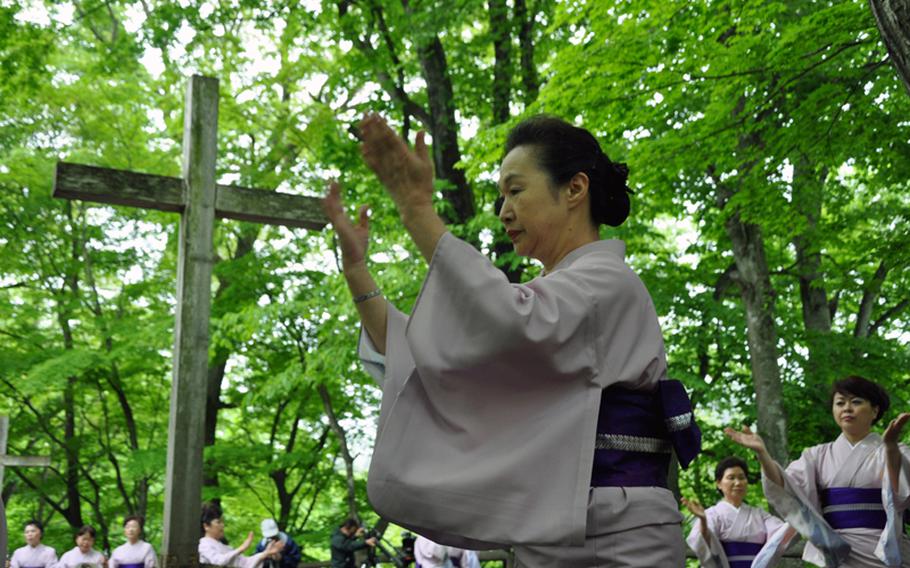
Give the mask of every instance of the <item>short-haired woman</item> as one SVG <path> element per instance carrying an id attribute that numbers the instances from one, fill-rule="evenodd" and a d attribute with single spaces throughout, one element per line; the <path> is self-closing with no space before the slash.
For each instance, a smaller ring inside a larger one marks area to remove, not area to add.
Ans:
<path id="1" fill-rule="evenodd" d="M 100 552 L 93 548 L 97 534 L 95 529 L 90 525 L 83 525 L 76 533 L 74 538 L 76 546 L 72 549 L 62 555 L 57 565 L 58 568 L 76 568 L 85 565 L 92 565 L 103 566 L 106 562 L 105 556 Z"/>
<path id="2" fill-rule="evenodd" d="M 24 525 L 24 534 L 26 542 L 26 546 L 21 547 L 14 552 L 10 560 L 10 568 L 48 568 L 57 564 L 57 557 L 56 552 L 52 547 L 42 544 L 43 528 L 42 524 L 36 520 L 29 520 Z"/>
<path id="3" fill-rule="evenodd" d="M 899 443 L 901 432 L 910 417 L 910 413 L 903 413 L 890 422 L 882 436 L 871 430 L 890 407 L 890 397 L 880 385 L 863 377 L 849 376 L 832 384 L 830 400 L 832 415 L 841 432 L 836 440 L 805 449 L 800 458 L 784 469 L 771 458 L 761 437 L 747 428 L 739 431 L 728 428 L 725 433 L 735 442 L 755 452 L 762 467 L 764 493 L 773 507 L 809 541 L 804 550 L 803 559 L 818 566 L 865 567 L 899 566 L 910 567 L 910 539 L 902 532 L 902 515 L 910 503 L 910 448 Z"/>
<path id="4" fill-rule="evenodd" d="M 144 520 L 141 516 L 135 515 L 126 516 L 123 522 L 124 535 L 128 541 L 114 550 L 109 561 L 109 568 L 156 568 L 157 560 L 155 552 L 152 546 L 141 538 L 143 534 Z"/>
<path id="5" fill-rule="evenodd" d="M 201 525 L 203 535 L 200 539 L 198 549 L 200 563 L 221 566 L 231 566 L 237 568 L 254 568 L 260 565 L 265 559 L 277 557 L 285 545 L 281 540 L 271 541 L 263 551 L 248 557 L 243 554 L 251 546 L 254 536 L 253 531 L 249 532 L 243 543 L 235 549 L 224 543 L 225 526 L 221 507 L 214 503 L 206 503 L 202 508 Z"/>
<path id="6" fill-rule="evenodd" d="M 686 540 L 703 567 L 743 568 L 768 567 L 775 564 L 796 532 L 778 518 L 759 508 L 748 505 L 744 502 L 749 484 L 749 471 L 745 460 L 732 456 L 719 461 L 715 469 L 715 485 L 723 498 L 715 505 L 705 510 L 697 500 L 682 499 L 683 503 L 698 520 Z"/>

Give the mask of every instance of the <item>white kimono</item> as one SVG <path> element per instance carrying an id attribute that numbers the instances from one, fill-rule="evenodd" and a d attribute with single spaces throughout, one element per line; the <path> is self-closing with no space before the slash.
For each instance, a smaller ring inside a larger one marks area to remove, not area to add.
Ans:
<path id="1" fill-rule="evenodd" d="M 134 544 L 127 542 L 121 545 L 114 550 L 109 561 L 109 568 L 117 568 L 123 565 L 142 565 L 146 568 L 156 568 L 157 560 L 155 552 L 152 546 L 147 542 L 141 540 Z"/>
<path id="2" fill-rule="evenodd" d="M 721 543 L 730 541 L 754 543 L 764 545 L 758 558 L 767 558 L 760 566 L 773 566 L 783 553 L 795 532 L 783 521 L 762 509 L 743 504 L 738 509 L 726 500 L 721 500 L 714 506 L 705 510 L 710 535 L 706 541 L 701 532 L 701 521 L 696 518 L 686 542 L 696 555 L 703 568 L 729 568 L 730 564 Z M 783 533 L 791 533 L 778 535 L 779 531 Z M 752 566 L 757 566 L 753 560 Z"/>
<path id="3" fill-rule="evenodd" d="M 663 340 L 652 301 L 640 279 L 624 264 L 622 241 L 598 241 L 573 250 L 548 274 L 523 285 L 513 284 L 477 250 L 446 232 L 439 241 L 420 295 L 409 317 L 389 305 L 386 357 L 377 354 L 366 333 L 361 333 L 360 355 L 369 371 L 382 383 L 383 393 L 377 436 L 368 478 L 368 495 L 375 510 L 383 517 L 443 544 L 473 549 L 493 548 L 502 543 L 581 546 L 585 542 L 598 413 L 603 388 L 617 384 L 630 389 L 653 391 L 667 372 Z M 609 522 L 599 532 L 619 532 L 652 525 L 676 524 L 675 531 L 682 519 L 670 490 L 655 487 L 597 487 L 598 502 Z"/>
<path id="4" fill-rule="evenodd" d="M 451 560 L 455 558 L 460 568 L 480 568 L 479 560 L 475 552 L 468 550 L 456 548 L 438 544 L 424 537 L 418 535 L 414 546 L 415 568 L 452 568 L 456 564 Z"/>
<path id="5" fill-rule="evenodd" d="M 902 514 L 910 502 L 910 447 L 900 444 L 902 457 L 898 493 L 893 495 L 885 466 L 885 449 L 880 435 L 871 433 L 853 448 L 842 433 L 835 441 L 805 449 L 798 460 L 791 463 L 783 473 L 785 484 L 784 489 L 764 477 L 763 488 L 768 501 L 795 527 L 805 536 L 812 532 L 830 542 L 839 537 L 850 545 L 851 552 L 841 567 L 871 567 L 894 566 L 910 567 L 910 540 L 903 532 Z M 881 488 L 883 508 L 889 520 L 885 531 L 868 528 L 837 529 L 832 536 L 826 536 L 831 530 L 829 525 L 818 520 L 822 513 L 819 493 L 826 488 Z M 819 566 L 825 566 L 825 554 L 810 542 L 804 548 L 803 560 Z M 829 559 L 829 566 L 835 562 Z"/>
<path id="6" fill-rule="evenodd" d="M 13 554 L 10 561 L 10 568 L 49 568 L 55 566 L 58 560 L 55 550 L 51 547 L 39 543 L 38 546 L 34 547 L 27 545 L 16 550 Z"/>
<path id="7" fill-rule="evenodd" d="M 83 553 L 78 547 L 75 547 L 62 555 L 56 565 L 57 568 L 77 568 L 84 564 L 96 565 L 101 566 L 105 563 L 105 558 L 102 553 L 93 549 L 87 553 Z"/>
<path id="8" fill-rule="evenodd" d="M 219 541 L 209 537 L 205 536 L 200 539 L 198 547 L 199 559 L 200 564 L 210 564 L 220 566 L 232 566 L 236 568 L 253 568 L 259 565 L 266 556 L 266 552 L 261 552 L 248 557 L 243 555 L 241 551 L 235 549 Z"/>

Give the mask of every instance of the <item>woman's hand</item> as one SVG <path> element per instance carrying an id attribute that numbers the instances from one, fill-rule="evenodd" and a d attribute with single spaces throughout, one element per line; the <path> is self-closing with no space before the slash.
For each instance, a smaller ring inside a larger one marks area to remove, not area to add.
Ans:
<path id="1" fill-rule="evenodd" d="M 691 500 L 682 497 L 681 501 L 684 506 L 696 517 L 702 520 L 706 520 L 706 515 L 704 507 L 700 503 L 697 499 L 691 499 Z"/>
<path id="2" fill-rule="evenodd" d="M 252 531 L 248 533 L 246 538 L 243 542 L 237 549 L 242 554 L 249 548 L 252 543 L 254 537 L 254 533 Z"/>
<path id="3" fill-rule="evenodd" d="M 423 131 L 418 132 L 413 150 L 395 133 L 383 118 L 376 114 L 368 114 L 359 123 L 362 140 L 361 150 L 364 160 L 377 176 L 395 202 L 400 214 L 405 215 L 426 206 L 432 208 L 433 186 L 433 165 L 425 140 L 425 135 Z"/>
<path id="4" fill-rule="evenodd" d="M 903 428 L 910 419 L 910 413 L 902 413 L 890 422 L 883 434 L 883 442 L 886 444 L 891 444 L 896 445 L 900 440 Z"/>
<path id="5" fill-rule="evenodd" d="M 342 262 L 345 267 L 357 265 L 365 262 L 369 240 L 369 223 L 367 207 L 362 205 L 359 210 L 359 219 L 356 225 L 351 222 L 344 210 L 340 185 L 333 180 L 329 185 L 329 190 L 322 202 L 323 209 L 338 236 L 342 253 Z"/>
<path id="6" fill-rule="evenodd" d="M 763 440 L 758 434 L 752 432 L 748 426 L 743 426 L 742 430 L 738 431 L 730 427 L 724 428 L 724 433 L 735 443 L 760 454 L 767 453 L 767 449 Z"/>

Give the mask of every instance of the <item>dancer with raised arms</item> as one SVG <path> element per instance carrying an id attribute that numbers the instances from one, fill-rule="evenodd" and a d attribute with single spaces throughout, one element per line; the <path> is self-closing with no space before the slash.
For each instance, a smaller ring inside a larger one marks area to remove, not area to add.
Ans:
<path id="1" fill-rule="evenodd" d="M 891 399 L 880 385 L 863 377 L 849 376 L 832 384 L 830 400 L 832 415 L 841 432 L 836 440 L 805 449 L 800 458 L 784 469 L 771 458 L 761 437 L 746 427 L 739 431 L 728 428 L 725 433 L 735 442 L 754 451 L 762 467 L 764 492 L 769 501 L 808 541 L 802 559 L 819 566 L 839 566 L 851 568 L 893 566 L 910 567 L 910 539 L 902 531 L 902 517 L 910 502 L 910 448 L 899 443 L 900 435 L 910 417 L 910 413 L 903 413 L 890 422 L 881 436 L 871 430 L 888 410 Z"/>
<path id="2" fill-rule="evenodd" d="M 433 206 L 433 167 L 422 132 L 412 150 L 379 116 L 370 115 L 360 123 L 363 156 L 394 202 L 402 223 L 430 267 L 420 295 L 408 316 L 385 300 L 366 266 L 370 223 L 363 207 L 356 225 L 344 213 L 339 185 L 333 184 L 323 204 L 341 243 L 344 273 L 363 323 L 360 352 L 367 367 L 384 386 L 378 430 L 368 481 L 368 494 L 375 509 L 384 517 L 444 545 L 475 549 L 512 544 L 519 566 L 683 566 L 684 550 L 677 504 L 666 484 L 672 447 L 685 465 L 699 452 L 700 437 L 682 384 L 668 380 L 664 345 L 654 305 L 643 283 L 624 262 L 624 242 L 600 239 L 599 225 L 620 226 L 630 211 L 627 167 L 610 160 L 590 132 L 553 117 L 534 117 L 521 122 L 509 134 L 499 175 L 500 219 L 518 254 L 541 261 L 544 274 L 524 284 L 513 284 L 484 255 L 449 232 Z"/>

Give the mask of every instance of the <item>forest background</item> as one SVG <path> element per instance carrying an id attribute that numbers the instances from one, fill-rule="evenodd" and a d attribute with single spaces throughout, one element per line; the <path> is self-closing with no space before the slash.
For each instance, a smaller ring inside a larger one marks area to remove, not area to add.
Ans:
<path id="1" fill-rule="evenodd" d="M 714 502 L 713 463 L 731 453 L 744 454 L 721 437 L 723 425 L 757 424 L 778 460 L 793 459 L 803 447 L 835 438 L 826 389 L 831 380 L 853 372 L 879 380 L 893 393 L 895 411 L 907 409 L 910 206 L 910 97 L 896 74 L 866 1 L 770 1 L 337 0 L 332 1 L 0 0 L 0 413 L 11 415 L 10 454 L 51 455 L 51 469 L 8 469 L 2 489 L 15 546 L 22 522 L 34 516 L 47 524 L 45 541 L 61 551 L 70 548 L 73 526 L 96 525 L 102 550 L 121 543 L 120 522 L 128 512 L 146 515 L 148 540 L 160 544 L 174 306 L 177 215 L 56 200 L 50 195 L 57 160 L 179 176 L 184 92 L 188 76 L 197 72 L 221 80 L 218 171 L 220 182 L 319 197 L 329 176 L 341 179 L 348 205 L 367 204 L 372 208 L 372 263 L 385 295 L 404 310 L 414 302 L 425 267 L 403 232 L 390 202 L 360 160 L 353 126 L 363 112 L 380 111 L 407 137 L 422 128 L 431 134 L 438 181 L 438 207 L 455 234 L 477 245 L 515 282 L 535 277 L 540 267 L 515 256 L 492 211 L 504 134 L 521 117 L 546 111 L 596 132 L 611 158 L 629 163 L 634 194 L 631 220 L 603 235 L 626 240 L 629 262 L 645 281 L 662 318 L 671 373 L 690 389 L 704 433 L 705 453 L 678 480 L 683 494 Z M 237 542 L 268 515 L 302 543 L 306 558 L 327 559 L 327 535 L 344 517 L 355 514 L 375 523 L 363 488 L 380 393 L 355 361 L 357 319 L 337 267 L 337 248 L 331 234 L 223 221 L 217 225 L 206 430 L 206 498 L 220 499 L 227 512 L 229 538 Z M 752 487 L 751 502 L 762 503 L 759 488 Z"/>

